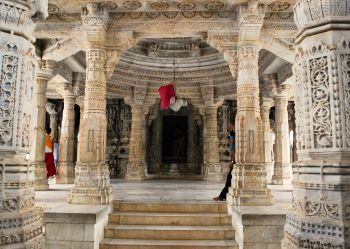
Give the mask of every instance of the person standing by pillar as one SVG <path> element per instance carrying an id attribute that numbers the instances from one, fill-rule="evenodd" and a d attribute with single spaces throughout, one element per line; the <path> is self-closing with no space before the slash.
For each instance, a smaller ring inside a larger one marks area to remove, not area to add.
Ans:
<path id="1" fill-rule="evenodd" d="M 46 130 L 45 145 L 45 160 L 47 172 L 47 177 L 50 178 L 54 177 L 56 173 L 56 168 L 55 168 L 53 152 L 54 150 L 54 146 L 53 141 L 50 135 L 51 133 L 51 128 L 47 128 Z"/>

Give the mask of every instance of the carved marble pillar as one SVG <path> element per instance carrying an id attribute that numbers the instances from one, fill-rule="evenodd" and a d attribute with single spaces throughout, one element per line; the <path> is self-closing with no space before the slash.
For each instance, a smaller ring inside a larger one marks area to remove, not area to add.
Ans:
<path id="1" fill-rule="evenodd" d="M 271 205 L 272 200 L 271 192 L 267 187 L 265 166 L 263 162 L 263 136 L 262 123 L 260 114 L 259 95 L 258 66 L 258 57 L 260 48 L 257 44 L 251 43 L 243 43 L 238 46 L 238 70 L 237 93 L 237 113 L 235 122 L 236 138 L 235 155 L 236 163 L 232 172 L 232 187 L 230 188 L 228 202 L 233 205 Z M 235 75 L 235 71 L 231 74 Z"/>
<path id="2" fill-rule="evenodd" d="M 217 125 L 217 113 L 218 105 L 209 105 L 204 108 L 205 112 L 204 121 L 204 130 L 205 134 L 204 139 L 204 163 L 203 176 L 203 180 L 210 181 L 223 181 L 222 172 L 222 166 L 219 160 L 219 143 Z"/>
<path id="3" fill-rule="evenodd" d="M 125 178 L 129 180 L 137 180 L 141 181 L 145 179 L 145 149 L 143 137 L 143 133 L 145 122 L 143 112 L 143 105 L 131 105 L 132 120 L 131 123 L 131 134 L 129 148 L 129 161 L 127 165 L 127 170 Z"/>
<path id="4" fill-rule="evenodd" d="M 290 161 L 290 150 L 289 133 L 288 110 L 288 100 L 286 95 L 281 94 L 274 97 L 275 109 L 275 148 L 274 173 L 272 177 L 272 184 L 280 185 L 285 184 L 291 184 L 291 179 L 292 172 Z"/>
<path id="5" fill-rule="evenodd" d="M 74 155 L 75 149 L 74 150 L 75 142 L 74 128 L 75 122 L 75 112 L 74 107 L 76 100 L 74 95 L 64 95 L 64 106 L 62 118 L 61 130 L 59 142 L 59 151 L 58 174 L 56 179 L 56 183 L 61 184 L 69 184 L 74 183 L 75 169 Z"/>
<path id="6" fill-rule="evenodd" d="M 34 179 L 34 168 L 29 161 L 33 143 L 39 142 L 34 137 L 33 131 L 35 126 L 33 112 L 33 93 L 37 64 L 35 52 L 35 48 L 31 42 L 34 41 L 32 33 L 35 26 L 31 20 L 29 5 L 24 1 L 13 1 L 1 0 L 0 5 L 1 12 L 0 17 L 0 114 L 0 184 L 1 188 L 0 199 L 0 248 L 30 248 L 43 249 L 45 245 L 44 238 L 42 234 L 42 223 L 40 215 L 35 206 Z M 44 84 L 40 84 L 41 89 L 36 88 L 36 93 L 42 97 Z"/>
<path id="7" fill-rule="evenodd" d="M 46 102 L 46 111 L 49 115 L 50 119 L 50 123 L 49 127 L 51 128 L 51 132 L 50 136 L 52 137 L 53 141 L 57 141 L 57 131 L 58 127 L 57 125 L 58 115 L 57 111 L 56 106 L 55 104 L 48 102 Z"/>
<path id="8" fill-rule="evenodd" d="M 294 73 L 296 82 L 295 103 L 298 162 L 293 162 L 293 207 L 287 215 L 287 223 L 285 227 L 285 233 L 284 246 L 289 249 L 328 248 L 346 249 L 350 247 L 350 120 L 350 38 L 347 21 L 349 14 L 348 1 L 306 1 L 298 0 L 294 9 L 296 23 L 299 31 L 295 41 L 296 60 L 294 66 Z"/>
<path id="9" fill-rule="evenodd" d="M 264 98 L 261 107 L 261 112 L 263 131 L 263 154 L 264 152 L 263 160 L 266 170 L 267 174 L 266 178 L 268 183 L 270 183 L 273 175 L 274 167 L 274 166 L 272 162 L 272 153 L 273 147 L 271 130 L 270 123 L 270 117 L 269 119 L 271 104 L 272 106 L 272 100 Z"/>
<path id="10" fill-rule="evenodd" d="M 106 8 L 97 3 L 89 3 L 83 13 L 83 21 L 85 32 L 87 36 L 86 53 L 86 65 L 87 63 L 83 119 L 80 125 L 80 131 L 78 149 L 79 152 L 75 170 L 75 182 L 68 199 L 68 203 L 85 204 L 109 204 L 112 198 L 112 187 L 110 186 L 109 169 L 105 162 L 106 152 L 107 129 L 106 118 L 106 77 L 105 68 L 107 57 L 107 53 L 105 48 L 106 26 L 108 18 L 108 12 Z"/>
<path id="11" fill-rule="evenodd" d="M 34 87 L 33 100 L 33 115 L 34 131 L 33 138 L 32 153 L 31 157 L 32 163 L 35 169 L 35 179 L 34 186 L 35 190 L 48 190 L 49 186 L 47 177 L 47 173 L 45 161 L 45 139 L 46 133 L 45 129 L 46 107 L 46 94 L 47 84 L 49 80 L 52 76 L 52 71 L 48 61 L 43 61 L 40 66 L 41 67 L 38 71 Z"/>

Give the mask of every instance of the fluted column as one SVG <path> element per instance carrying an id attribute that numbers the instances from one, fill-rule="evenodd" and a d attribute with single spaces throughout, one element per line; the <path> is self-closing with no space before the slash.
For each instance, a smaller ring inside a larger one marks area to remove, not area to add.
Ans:
<path id="1" fill-rule="evenodd" d="M 263 104 L 261 106 L 261 112 L 263 131 L 263 151 L 264 155 L 263 156 L 263 160 L 266 170 L 267 174 L 266 178 L 268 183 L 272 181 L 271 180 L 274 170 L 274 166 L 272 162 L 272 152 L 273 148 L 272 143 L 272 137 L 270 123 L 270 118 L 269 118 L 271 106 L 271 102 L 268 98 L 267 100 L 263 100 Z"/>
<path id="2" fill-rule="evenodd" d="M 294 13 L 296 24 L 299 30 L 295 42 L 296 60 L 294 66 L 294 72 L 296 85 L 295 100 L 297 147 L 298 161 L 293 163 L 293 204 L 287 215 L 287 223 L 285 227 L 285 233 L 284 246 L 289 249 L 310 248 L 330 248 L 345 249 L 350 248 L 350 152 L 350 86 L 350 36 L 348 22 L 350 13 L 348 1 L 330 1 L 326 0 L 312 1 L 297 0 L 294 9 Z"/>
<path id="3" fill-rule="evenodd" d="M 45 129 L 46 107 L 46 94 L 47 84 L 49 80 L 52 76 L 52 70 L 50 70 L 49 62 L 43 61 L 41 64 L 41 69 L 39 69 L 37 75 L 34 87 L 33 100 L 33 117 L 34 129 L 32 150 L 31 161 L 32 159 L 32 164 L 35 168 L 35 179 L 34 186 L 35 190 L 48 190 L 49 188 L 45 159 L 45 139 L 46 133 Z"/>
<path id="4" fill-rule="evenodd" d="M 144 124 L 145 126 L 145 120 L 143 112 L 143 106 L 135 104 L 131 106 L 132 119 L 131 124 L 131 134 L 129 146 L 129 160 L 127 166 L 127 170 L 125 178 L 129 180 L 136 180 L 141 181 L 145 179 L 145 143 L 143 137 L 143 133 L 145 129 Z"/>
<path id="5" fill-rule="evenodd" d="M 67 184 L 74 183 L 75 171 L 74 153 L 75 139 L 74 129 L 75 121 L 75 112 L 74 107 L 76 99 L 74 95 L 65 95 L 64 98 L 64 106 L 62 118 L 61 131 L 59 141 L 59 155 L 58 170 L 59 168 L 58 174 L 56 178 L 56 183 L 61 184 Z"/>
<path id="6" fill-rule="evenodd" d="M 211 106 L 207 106 L 204 108 L 205 112 L 204 123 L 204 130 L 205 134 L 204 139 L 204 166 L 203 179 L 207 181 L 223 181 L 222 174 L 222 166 L 219 160 L 219 143 L 217 125 L 217 113 L 218 105 L 213 105 Z"/>
<path id="7" fill-rule="evenodd" d="M 274 98 L 275 108 L 275 152 L 274 173 L 272 177 L 272 184 L 290 184 L 291 182 L 292 171 L 290 161 L 290 150 L 289 133 L 288 110 L 288 101 L 287 96 L 283 95 L 278 95 Z"/>
<path id="8" fill-rule="evenodd" d="M 107 53 L 105 48 L 106 26 L 108 18 L 108 11 L 103 5 L 96 3 L 90 3 L 87 8 L 83 11 L 83 20 L 85 32 L 87 36 L 86 51 L 86 76 L 83 121 L 80 125 L 80 132 L 78 148 L 79 152 L 75 170 L 75 182 L 68 199 L 69 203 L 86 204 L 109 204 L 112 198 L 112 188 L 110 185 L 109 170 L 107 165 L 105 164 L 107 131 L 106 118 L 106 77 L 105 68 L 107 57 Z"/>
<path id="9" fill-rule="evenodd" d="M 41 107 L 44 100 L 45 82 L 38 81 L 38 86 L 34 86 L 37 69 L 37 62 L 35 52 L 35 48 L 32 43 L 34 39 L 32 33 L 35 26 L 30 17 L 32 10 L 26 1 L 1 0 L 0 5 L 0 94 L 0 183 L 1 188 L 0 201 L 0 248 L 30 248 L 43 249 L 45 245 L 42 229 L 42 220 L 39 213 L 35 207 L 35 200 L 34 183 L 35 179 L 34 168 L 31 162 L 33 155 L 29 153 L 39 149 L 41 141 L 38 134 L 42 131 L 42 126 L 36 123 L 36 115 L 33 111 L 33 94 L 32 89 L 36 88 L 36 106 L 40 113 L 44 112 Z M 37 157 L 38 161 L 43 159 Z"/>

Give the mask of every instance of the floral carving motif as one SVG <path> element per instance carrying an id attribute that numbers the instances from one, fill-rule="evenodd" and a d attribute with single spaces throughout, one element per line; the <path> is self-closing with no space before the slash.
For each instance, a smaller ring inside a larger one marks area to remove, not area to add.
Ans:
<path id="1" fill-rule="evenodd" d="M 57 6 L 53 4 L 49 3 L 48 6 L 48 13 L 51 14 L 59 12 L 59 10 L 58 6 Z"/>
<path id="2" fill-rule="evenodd" d="M 322 58 L 317 58 L 310 61 L 311 85 L 312 96 L 313 110 L 313 120 L 314 126 L 315 146 L 316 148 L 325 147 L 331 147 L 332 145 L 331 116 L 331 112 L 329 104 L 330 99 L 329 86 L 328 65 L 327 61 L 327 57 L 320 57 Z"/>
<path id="3" fill-rule="evenodd" d="M 136 1 L 126 1 L 123 3 L 123 7 L 130 10 L 134 10 L 138 9 L 143 5 L 140 2 Z"/>
<path id="4" fill-rule="evenodd" d="M 346 136 L 347 146 L 350 147 L 350 55 L 348 54 L 343 54 L 345 55 L 341 55 L 341 67 L 343 78 L 344 99 L 345 118 L 346 126 Z"/>
<path id="5" fill-rule="evenodd" d="M 165 1 L 158 1 L 151 3 L 151 8 L 158 11 L 163 11 L 169 8 L 169 4 Z"/>
<path id="6" fill-rule="evenodd" d="M 291 6 L 289 2 L 284 1 L 284 2 L 277 1 L 275 2 L 274 2 L 268 5 L 268 8 L 273 11 L 282 11 L 287 10 Z"/>
<path id="7" fill-rule="evenodd" d="M 177 5 L 177 7 L 181 10 L 186 11 L 193 10 L 196 6 L 195 2 L 193 1 L 188 0 L 180 2 Z"/>
<path id="8" fill-rule="evenodd" d="M 223 9 L 225 5 L 223 2 L 219 1 L 208 1 L 210 2 L 206 3 L 206 6 L 205 4 L 206 9 L 210 10 L 214 10 L 217 11 Z"/>
<path id="9" fill-rule="evenodd" d="M 0 88 L 0 141 L 0 145 L 11 146 L 13 127 L 14 118 L 15 100 L 16 84 L 18 65 L 19 59 L 17 56 L 9 55 L 0 56 L 0 67 L 1 65 L 0 80 L 1 83 Z M 17 51 L 17 47 L 13 44 L 7 44 L 5 49 L 9 52 L 13 52 Z"/>
<path id="10" fill-rule="evenodd" d="M 349 4 L 347 0 L 328 1 L 324 0 L 316 0 L 312 1 L 308 0 L 299 0 L 296 4 L 294 9 L 295 13 L 295 22 L 299 29 L 306 25 L 309 22 L 322 19 L 327 17 L 338 16 L 345 16 L 347 13 L 347 9 Z"/>

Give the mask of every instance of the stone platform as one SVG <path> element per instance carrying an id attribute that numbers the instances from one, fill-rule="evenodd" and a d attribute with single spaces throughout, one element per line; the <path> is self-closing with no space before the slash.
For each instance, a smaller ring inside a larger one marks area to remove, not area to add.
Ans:
<path id="1" fill-rule="evenodd" d="M 101 215 L 109 212 L 107 206 L 97 206 L 77 205 L 69 205 L 65 203 L 72 185 L 56 185 L 51 179 L 49 191 L 36 191 L 36 204 L 47 210 L 45 216 L 47 244 L 58 243 L 57 246 L 69 242 L 63 242 L 63 240 L 73 239 L 70 233 L 57 234 L 59 230 L 69 231 L 73 228 L 80 231 L 74 239 L 82 238 L 87 239 L 84 231 L 94 229 L 94 233 L 98 233 L 107 223 L 107 216 Z M 228 210 L 232 217 L 232 224 L 235 231 L 235 239 L 240 248 L 245 245 L 244 249 L 249 248 L 257 248 L 261 249 L 266 248 L 281 248 L 279 239 L 283 234 L 283 226 L 285 222 L 285 215 L 291 203 L 291 188 L 288 186 L 279 186 L 275 185 L 270 187 L 272 191 L 276 204 L 271 207 L 253 207 L 229 208 Z M 117 179 L 112 179 L 113 192 L 115 200 L 126 202 L 140 202 L 163 203 L 169 202 L 198 203 L 216 203 L 211 199 L 218 195 L 225 183 L 219 183 L 190 180 L 149 180 L 142 182 L 133 182 Z M 95 248 L 91 242 L 92 237 L 88 236 L 90 241 L 85 241 L 88 248 Z M 266 247 L 260 247 L 252 242 L 261 240 Z M 86 219 L 83 217 L 92 217 L 96 225 L 94 225 Z M 70 245 L 77 245 L 77 241 L 72 240 Z M 77 218 L 72 219 L 70 218 L 77 216 Z M 66 235 L 68 239 L 63 239 Z M 101 235 L 98 240 L 102 239 Z M 106 218 L 98 218 L 102 216 Z"/>

